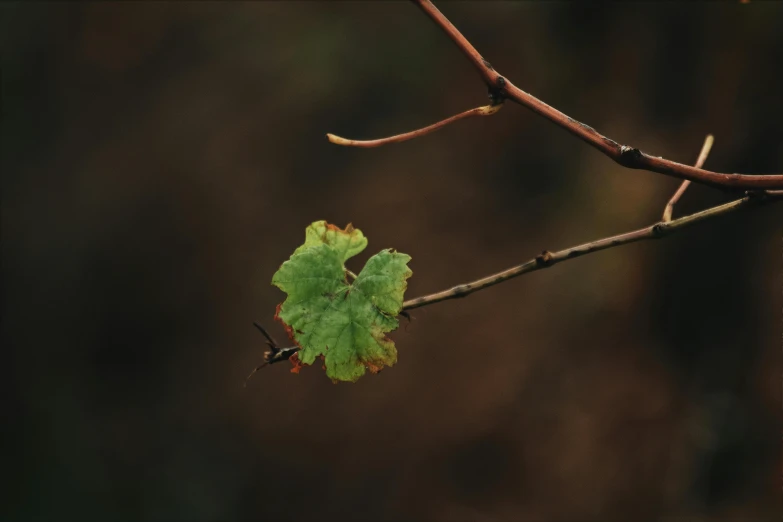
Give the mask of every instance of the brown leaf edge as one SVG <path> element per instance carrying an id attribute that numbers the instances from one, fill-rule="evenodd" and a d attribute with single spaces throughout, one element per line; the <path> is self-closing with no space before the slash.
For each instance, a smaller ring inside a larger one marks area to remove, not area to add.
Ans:
<path id="1" fill-rule="evenodd" d="M 294 331 L 292 327 L 286 323 L 284 321 L 279 315 L 282 307 L 282 303 L 277 305 L 274 317 L 274 320 L 278 321 L 283 327 L 291 341 L 301 350 L 301 346 L 296 339 L 294 335 Z M 289 359 L 292 364 L 291 373 L 298 374 L 303 367 L 308 365 L 301 362 L 298 357 L 298 353 L 294 353 Z"/>

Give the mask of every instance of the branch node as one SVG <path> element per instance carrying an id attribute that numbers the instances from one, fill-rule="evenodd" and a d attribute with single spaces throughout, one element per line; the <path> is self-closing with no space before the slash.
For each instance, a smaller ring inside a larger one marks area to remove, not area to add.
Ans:
<path id="1" fill-rule="evenodd" d="M 460 285 L 453 288 L 453 291 L 456 298 L 461 298 L 466 297 L 469 292 L 469 287 L 466 285 Z"/>
<path id="2" fill-rule="evenodd" d="M 535 258 L 536 263 L 540 266 L 551 266 L 553 263 L 553 259 L 552 254 L 549 250 L 545 250 Z"/>
<path id="3" fill-rule="evenodd" d="M 638 168 L 638 161 L 642 158 L 643 154 L 638 148 L 635 148 L 624 145 L 620 146 L 620 154 L 617 162 L 623 166 L 630 168 Z"/>
<path id="4" fill-rule="evenodd" d="M 505 96 L 501 90 L 496 88 L 490 87 L 488 90 L 488 96 L 490 100 L 490 107 L 498 106 L 502 105 L 505 100 Z"/>

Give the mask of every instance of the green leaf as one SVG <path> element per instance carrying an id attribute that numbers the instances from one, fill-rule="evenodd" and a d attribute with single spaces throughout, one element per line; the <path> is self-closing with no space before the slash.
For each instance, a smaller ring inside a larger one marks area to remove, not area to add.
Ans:
<path id="1" fill-rule="evenodd" d="M 396 345 L 384 335 L 398 327 L 397 315 L 402 311 L 403 295 L 412 272 L 407 266 L 411 256 L 386 249 L 371 257 L 355 280 L 350 284 L 345 275 L 344 260 L 362 250 L 368 242 L 358 230 L 341 230 L 320 221 L 308 227 L 306 243 L 298 248 L 273 276 L 272 283 L 289 295 L 279 309 L 277 316 L 284 324 L 293 340 L 299 345 L 298 359 L 305 364 L 312 364 L 318 356 L 325 356 L 326 375 L 336 381 L 355 381 L 368 370 L 374 373 L 397 362 Z"/>
<path id="2" fill-rule="evenodd" d="M 366 248 L 368 241 L 360 230 L 355 228 L 349 223 L 344 230 L 334 225 L 329 224 L 325 221 L 319 221 L 311 224 L 306 230 L 306 239 L 304 244 L 293 253 L 297 253 L 307 248 L 322 244 L 328 244 L 334 247 L 340 255 L 342 263 L 361 252 Z"/>

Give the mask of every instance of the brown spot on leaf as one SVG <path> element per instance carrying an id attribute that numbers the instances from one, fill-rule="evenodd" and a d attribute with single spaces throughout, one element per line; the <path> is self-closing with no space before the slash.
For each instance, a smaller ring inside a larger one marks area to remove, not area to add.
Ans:
<path id="1" fill-rule="evenodd" d="M 327 222 L 326 226 L 327 230 L 330 230 L 336 232 L 348 234 L 351 234 L 354 230 L 352 223 L 348 223 L 345 228 L 346 229 L 342 229 L 335 225 Z"/>

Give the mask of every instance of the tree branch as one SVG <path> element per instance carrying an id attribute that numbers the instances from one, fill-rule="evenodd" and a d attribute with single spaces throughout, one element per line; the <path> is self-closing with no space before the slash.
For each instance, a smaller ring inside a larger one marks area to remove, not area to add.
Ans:
<path id="1" fill-rule="evenodd" d="M 783 191 L 769 191 L 767 192 L 749 192 L 745 197 L 691 215 L 667 222 L 662 221 L 641 229 L 571 247 L 554 253 L 547 251 L 520 265 L 469 283 L 458 285 L 443 291 L 407 300 L 403 304 L 403 310 L 406 311 L 449 299 L 460 298 L 526 273 L 549 267 L 557 263 L 595 252 L 642 240 L 661 238 L 691 225 L 750 206 L 755 206 L 783 200 Z"/>
<path id="2" fill-rule="evenodd" d="M 691 182 L 688 180 L 683 181 L 678 189 L 669 201 L 665 207 L 662 219 L 665 222 L 671 221 L 674 206 L 680 199 Z M 714 142 L 714 138 L 710 133 L 706 138 L 695 165 L 697 168 L 701 168 L 705 162 Z"/>
<path id="3" fill-rule="evenodd" d="M 632 147 L 620 144 L 604 136 L 591 127 L 575 120 L 517 87 L 509 80 L 497 72 L 443 14 L 428 0 L 411 0 L 444 31 L 473 64 L 491 91 L 495 91 L 501 96 L 512 100 L 553 122 L 605 154 L 619 164 L 628 168 L 646 170 L 723 189 L 735 189 L 742 190 L 783 189 L 783 174 L 765 175 L 751 175 L 718 173 L 652 156 Z"/>
<path id="4" fill-rule="evenodd" d="M 367 148 L 375 147 L 391 143 L 397 143 L 405 141 L 429 134 L 445 126 L 465 118 L 472 116 L 489 116 L 499 111 L 502 106 L 502 100 L 500 103 L 492 104 L 468 110 L 426 127 L 402 134 L 380 139 L 363 141 L 343 138 L 327 132 L 327 137 L 331 143 L 339 145 Z"/>

